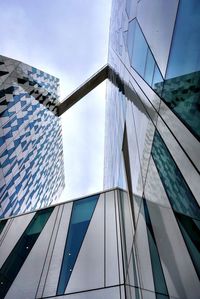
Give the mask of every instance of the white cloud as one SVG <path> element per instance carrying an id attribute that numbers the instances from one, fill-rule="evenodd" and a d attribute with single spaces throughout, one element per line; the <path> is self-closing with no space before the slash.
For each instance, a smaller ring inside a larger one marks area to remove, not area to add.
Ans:
<path id="1" fill-rule="evenodd" d="M 70 93 L 107 62 L 107 58 L 108 33 L 110 9 L 110 0 L 100 0 L 96 1 L 90 0 L 56 0 L 58 1 L 40 0 L 28 1 L 26 0 L 9 0 L 0 2 L 1 19 L 0 34 L 1 38 L 0 49 L 0 54 L 25 62 L 53 75 L 60 78 L 61 88 L 61 98 Z M 69 110 L 63 117 L 63 139 L 65 150 L 66 184 L 67 196 L 70 197 L 94 191 L 102 187 L 103 161 L 104 119 L 104 106 L 105 102 L 104 87 L 99 87 L 79 103 Z"/>

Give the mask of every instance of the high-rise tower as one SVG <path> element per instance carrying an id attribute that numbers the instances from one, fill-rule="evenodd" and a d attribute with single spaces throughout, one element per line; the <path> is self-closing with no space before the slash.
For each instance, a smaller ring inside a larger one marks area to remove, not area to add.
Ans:
<path id="1" fill-rule="evenodd" d="M 110 34 L 109 57 L 109 64 L 112 69 L 110 73 L 108 85 L 107 114 L 106 118 L 105 173 L 104 184 L 107 189 L 117 185 L 127 190 L 129 195 L 129 201 L 121 211 L 123 216 L 121 220 L 124 226 L 124 267 L 126 275 L 125 281 L 127 298 L 199 298 L 200 258 L 199 246 L 200 238 L 199 224 L 200 218 L 200 175 L 200 96 L 200 45 L 199 41 L 200 27 L 199 23 L 200 11 L 200 2 L 195 0 L 189 1 L 185 0 L 173 1 L 155 0 L 151 1 L 141 0 L 113 0 Z M 130 207 L 132 214 L 132 227 L 127 222 L 126 212 Z"/>
<path id="2" fill-rule="evenodd" d="M 14 215 L 49 205 L 54 200 L 58 198 L 64 186 L 64 175 L 62 146 L 61 125 L 57 116 L 58 94 L 59 80 L 56 78 L 23 63 L 6 57 L 0 56 L 0 217 Z"/>

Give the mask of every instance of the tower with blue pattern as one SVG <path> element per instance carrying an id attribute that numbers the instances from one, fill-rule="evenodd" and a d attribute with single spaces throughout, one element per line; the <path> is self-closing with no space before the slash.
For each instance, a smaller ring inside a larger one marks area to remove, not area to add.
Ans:
<path id="1" fill-rule="evenodd" d="M 0 55 L 0 218 L 32 210 L 49 205 L 52 201 L 58 199 L 64 186 L 63 151 L 62 145 L 61 126 L 59 119 L 56 115 L 58 102 L 59 79 L 23 63 Z"/>

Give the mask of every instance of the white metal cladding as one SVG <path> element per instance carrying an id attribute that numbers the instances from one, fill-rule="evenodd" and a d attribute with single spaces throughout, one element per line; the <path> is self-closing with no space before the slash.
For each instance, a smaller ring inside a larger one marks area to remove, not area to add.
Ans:
<path id="1" fill-rule="evenodd" d="M 99 198 L 87 231 L 85 236 L 70 278 L 68 284 L 66 288 L 65 293 L 70 293 L 75 292 L 104 287 L 104 194 L 101 194 Z"/>
<path id="2" fill-rule="evenodd" d="M 37 289 L 41 275 L 45 259 L 49 246 L 58 210 L 58 207 L 55 207 L 43 230 L 42 231 L 39 236 L 30 253 L 26 259 L 17 276 L 11 286 L 5 298 L 8 299 L 20 298 L 21 299 L 34 299 L 36 296 Z"/>
<path id="3" fill-rule="evenodd" d="M 1 268 L 6 259 L 9 255 L 21 236 L 32 219 L 34 217 L 35 213 L 29 213 L 29 214 L 17 217 L 10 220 L 8 221 L 12 221 L 8 231 L 1 245 L 0 246 L 0 266 Z"/>
<path id="4" fill-rule="evenodd" d="M 66 204 L 62 205 L 62 209 L 63 209 L 61 217 L 57 234 L 54 247 L 53 252 L 49 266 L 48 272 L 45 283 L 44 289 L 42 295 L 42 297 L 55 296 L 57 288 L 60 272 L 63 256 L 64 249 L 68 230 L 72 206 L 72 202 L 69 203 L 64 203 Z"/>
<path id="5" fill-rule="evenodd" d="M 114 191 L 110 191 L 112 192 L 105 193 L 105 228 L 106 226 L 105 235 L 105 246 L 106 250 L 105 261 L 105 282 L 106 286 L 115 285 L 120 283 L 119 278 L 119 251 L 117 239 L 118 238 L 117 231 L 117 224 L 116 213 L 115 204 Z"/>
<path id="6" fill-rule="evenodd" d="M 53 251 L 55 244 L 58 231 L 61 217 L 63 210 L 64 205 L 59 205 L 57 211 L 57 213 L 55 223 L 53 230 L 52 236 L 50 241 L 48 250 L 46 256 L 43 269 L 41 275 L 36 297 L 39 298 L 43 297 L 42 296 L 45 284 L 45 283 L 49 269 L 52 257 Z"/>
<path id="7" fill-rule="evenodd" d="M 104 298 L 113 299 L 125 299 L 124 295 L 123 297 L 123 292 L 120 289 L 120 287 L 111 287 L 109 288 L 103 288 L 103 289 L 87 291 L 78 293 L 65 295 L 57 297 L 49 297 L 49 298 L 53 299 L 59 298 L 60 299 L 106 299 Z M 47 297 L 46 299 L 49 299 Z M 121 291 L 121 293 L 119 292 Z"/>
<path id="8" fill-rule="evenodd" d="M 119 218 L 120 217 L 119 208 L 119 196 L 120 191 L 119 190 L 115 190 L 114 192 L 115 200 L 116 217 L 117 235 L 117 241 L 119 257 L 119 279 L 121 284 L 124 284 L 125 282 L 124 272 L 123 267 L 123 262 L 122 245 L 122 235 Z"/>

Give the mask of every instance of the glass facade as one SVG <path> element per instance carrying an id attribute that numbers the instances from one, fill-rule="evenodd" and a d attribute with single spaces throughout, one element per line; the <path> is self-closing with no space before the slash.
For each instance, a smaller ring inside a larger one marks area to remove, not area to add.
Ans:
<path id="1" fill-rule="evenodd" d="M 183 299 L 198 299 L 200 292 L 200 269 L 199 265 L 200 255 L 200 204 L 199 123 L 199 69 L 199 46 L 197 42 L 200 31 L 198 19 L 200 4 L 196 1 L 153 0 L 150 4 L 149 0 L 113 0 L 111 21 L 108 65 L 102 80 L 108 79 L 107 90 L 104 186 L 108 191 L 55 206 L 52 214 L 48 209 L 8 219 L 4 232 L 0 237 L 1 295 L 7 299 L 18 298 L 22 299 L 35 298 L 65 298 L 166 299 L 170 298 Z M 2 158 L 1 164 L 8 171 L 8 161 Z M 6 94 L 13 94 L 13 88 L 5 89 Z M 23 104 L 23 94 L 15 99 Z M 7 76 L 6 70 L 2 68 L 2 76 Z M 47 229 L 42 230 L 48 218 Z M 12 265 L 16 263 L 15 271 L 11 271 Z M 23 141 L 22 147 L 26 148 L 27 144 Z M 20 78 L 19 85 L 25 82 Z M 11 189 L 13 180 L 8 184 Z M 12 164 L 12 154 L 9 158 Z"/>
<path id="2" fill-rule="evenodd" d="M 105 169 L 104 184 L 105 188 L 111 188 L 120 184 L 125 191 L 120 195 L 119 208 L 123 263 L 127 298 L 197 298 L 200 292 L 199 277 L 199 237 L 200 195 L 199 188 L 200 180 L 199 155 L 200 151 L 199 132 L 200 119 L 199 114 L 199 41 L 200 29 L 198 21 L 200 14 L 198 1 L 173 1 L 155 0 L 151 2 L 145 0 L 139 1 L 125 1 L 113 0 L 110 33 L 109 58 L 109 64 L 118 79 L 116 83 L 112 75 L 107 86 L 106 136 L 105 143 Z"/>
<path id="3" fill-rule="evenodd" d="M 162 90 L 162 85 L 163 79 L 149 46 L 146 41 L 143 33 L 136 18 L 129 22 L 127 38 L 128 52 L 130 60 L 131 67 L 133 67 L 139 74 L 154 90 L 160 94 Z"/>

